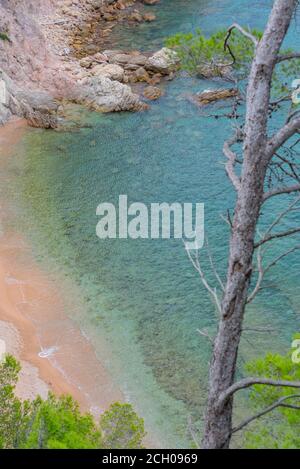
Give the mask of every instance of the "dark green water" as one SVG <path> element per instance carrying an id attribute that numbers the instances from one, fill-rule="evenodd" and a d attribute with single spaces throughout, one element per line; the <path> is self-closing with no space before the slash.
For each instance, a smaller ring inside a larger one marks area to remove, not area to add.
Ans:
<path id="1" fill-rule="evenodd" d="M 113 377 L 141 415 L 145 417 L 148 430 L 157 435 L 163 447 L 180 447 L 189 445 L 187 421 L 189 415 L 200 422 L 205 398 L 207 369 L 210 352 L 209 342 L 197 333 L 197 329 L 206 329 L 213 334 L 216 326 L 216 312 L 194 271 L 179 240 L 99 240 L 95 235 L 97 205 L 102 202 L 117 202 L 119 194 L 127 194 L 130 202 L 205 202 L 206 233 L 212 253 L 221 275 L 225 274 L 228 237 L 227 227 L 220 216 L 233 207 L 234 193 L 224 173 L 222 146 L 224 139 L 230 130 L 230 122 L 205 118 L 187 98 L 194 92 L 211 87 L 214 83 L 188 78 L 179 78 L 166 85 L 165 96 L 146 113 L 105 115 L 91 114 L 78 109 L 78 117 L 92 125 L 75 133 L 59 133 L 34 130 L 27 134 L 18 153 L 10 162 L 10 181 L 15 193 L 13 202 L 18 216 L 16 224 L 31 239 L 37 259 L 54 271 L 63 272 L 75 282 L 86 306 L 76 316 L 82 328 L 93 342 L 100 358 L 106 363 Z M 161 5 L 152 9 L 157 15 L 157 23 L 117 31 L 114 39 L 125 47 L 155 49 L 162 45 L 163 38 L 178 31 L 188 31 L 199 26 L 208 33 L 235 21 L 262 28 L 272 1 L 241 1 L 162 0 Z M 287 351 L 292 336 L 299 328 L 299 255 L 294 255 L 273 270 L 268 279 L 270 286 L 248 310 L 247 323 L 261 326 L 272 325 L 273 334 L 246 334 L 242 342 L 239 371 L 243 371 L 243 362 L 268 350 Z M 205 250 L 200 253 L 208 277 L 214 282 Z M 273 246 L 269 256 L 277 256 L 286 245 L 286 241 Z M 294 27 L 288 41 L 300 43 Z M 271 213 L 264 213 L 264 223 L 270 218 Z M 281 208 L 272 204 L 272 214 Z M 105 352 L 108 346 L 111 353 L 109 361 Z"/>

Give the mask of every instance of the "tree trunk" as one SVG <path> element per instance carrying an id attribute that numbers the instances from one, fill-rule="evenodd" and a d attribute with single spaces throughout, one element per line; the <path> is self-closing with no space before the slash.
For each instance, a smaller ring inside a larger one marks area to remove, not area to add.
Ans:
<path id="1" fill-rule="evenodd" d="M 209 383 L 209 393 L 207 405 L 203 443 L 203 448 L 220 449 L 229 447 L 232 427 L 232 417 L 233 397 L 224 402 L 220 401 L 220 395 L 233 384 L 235 375 L 237 358 L 248 291 L 251 278 L 255 232 L 260 213 L 264 188 L 264 181 L 269 160 L 266 156 L 268 145 L 267 130 L 268 110 L 272 77 L 279 51 L 297 4 L 297 0 L 275 0 L 273 7 L 264 35 L 257 48 L 250 75 L 247 93 L 247 107 L 245 129 L 245 138 L 243 152 L 243 162 L 240 186 L 238 192 L 230 244 L 229 262 L 225 290 L 222 302 L 221 315 L 218 332 L 215 342 L 210 368 Z"/>

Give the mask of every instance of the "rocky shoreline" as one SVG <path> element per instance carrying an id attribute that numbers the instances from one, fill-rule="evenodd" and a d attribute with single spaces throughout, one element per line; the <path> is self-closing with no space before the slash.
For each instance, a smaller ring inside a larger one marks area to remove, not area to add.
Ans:
<path id="1" fill-rule="evenodd" d="M 111 30 L 124 21 L 134 24 L 143 21 L 155 21 L 155 15 L 143 11 L 144 4 L 151 5 L 160 0 L 144 0 L 140 3 L 133 0 L 86 0 L 84 3 L 78 0 L 0 0 L 0 124 L 4 124 L 13 116 L 25 117 L 32 127 L 57 128 L 63 120 L 65 103 L 72 102 L 82 104 L 96 111 L 104 112 L 125 111 L 140 111 L 149 108 L 149 101 L 160 97 L 163 91 L 157 86 L 163 79 L 172 79 L 178 63 L 177 55 L 172 51 L 165 48 L 152 54 L 138 51 L 110 50 L 106 48 Z"/>

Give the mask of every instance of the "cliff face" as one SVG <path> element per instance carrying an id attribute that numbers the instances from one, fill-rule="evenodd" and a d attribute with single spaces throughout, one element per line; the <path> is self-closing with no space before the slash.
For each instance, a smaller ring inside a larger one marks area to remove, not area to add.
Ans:
<path id="1" fill-rule="evenodd" d="M 68 78 L 65 73 L 60 73 L 60 68 L 57 58 L 53 55 L 42 31 L 41 24 L 44 16 L 53 12 L 57 2 L 54 0 L 0 0 L 0 32 L 7 34 L 8 40 L 0 40 L 0 68 L 21 87 L 42 88 L 56 93 L 63 89 L 68 84 Z"/>
<path id="2" fill-rule="evenodd" d="M 35 126 L 50 127 L 56 127 L 56 120 L 55 116 L 57 108 L 52 98 L 64 93 L 64 88 L 67 89 L 73 85 L 67 74 L 61 72 L 58 61 L 51 52 L 46 41 L 40 25 L 41 15 L 51 14 L 56 5 L 56 0 L 0 0 L 0 31 L 3 37 L 0 41 L 0 75 L 2 93 L 0 93 L 0 123 L 4 123 L 13 115 L 27 118 L 30 124 Z"/>
<path id="3" fill-rule="evenodd" d="M 135 22 L 152 21 L 155 15 L 144 14 L 134 8 L 136 4 L 143 9 L 143 3 L 156 3 L 158 0 L 144 0 L 136 3 L 135 0 L 0 0 L 0 124 L 4 123 L 13 115 L 27 118 L 31 126 L 56 127 L 58 122 L 57 113 L 59 100 L 63 99 L 85 104 L 93 109 L 106 112 L 129 110 L 133 111 L 145 109 L 147 105 L 132 90 L 128 83 L 145 80 L 150 85 L 153 74 L 161 73 L 161 68 L 153 67 L 147 57 L 132 54 L 110 55 L 101 53 L 101 38 L 106 37 L 114 26 L 123 21 Z M 155 83 L 160 78 L 155 76 Z"/>

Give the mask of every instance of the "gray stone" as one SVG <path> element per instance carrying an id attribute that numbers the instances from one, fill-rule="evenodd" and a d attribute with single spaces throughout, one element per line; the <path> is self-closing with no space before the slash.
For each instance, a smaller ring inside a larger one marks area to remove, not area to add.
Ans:
<path id="1" fill-rule="evenodd" d="M 179 60 L 178 56 L 176 52 L 167 48 L 163 48 L 157 52 L 147 60 L 146 65 L 146 69 L 165 74 L 168 74 L 175 70 L 178 64 L 179 64 Z"/>
<path id="2" fill-rule="evenodd" d="M 105 112 L 126 111 L 139 111 L 147 108 L 148 106 L 140 100 L 138 95 L 134 94 L 129 86 L 120 83 L 109 79 L 109 78 L 101 76 L 87 78 L 83 83 L 81 95 L 79 99 L 82 103 L 97 111 Z"/>

